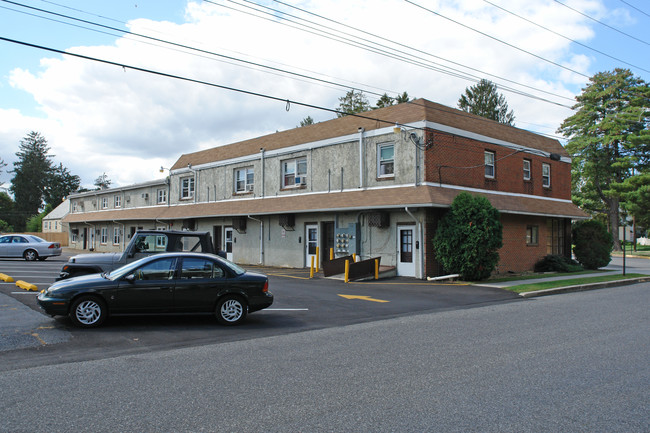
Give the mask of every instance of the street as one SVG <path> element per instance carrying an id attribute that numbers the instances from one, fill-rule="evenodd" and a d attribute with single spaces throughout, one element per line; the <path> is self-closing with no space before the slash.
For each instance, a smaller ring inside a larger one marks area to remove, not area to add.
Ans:
<path id="1" fill-rule="evenodd" d="M 649 284 L 622 287 L 425 313 L 342 326 L 170 350 L 160 350 L 80 362 L 58 363 L 0 373 L 1 431 L 279 431 L 499 431 L 602 431 L 641 432 L 650 430 L 647 404 L 650 398 Z"/>

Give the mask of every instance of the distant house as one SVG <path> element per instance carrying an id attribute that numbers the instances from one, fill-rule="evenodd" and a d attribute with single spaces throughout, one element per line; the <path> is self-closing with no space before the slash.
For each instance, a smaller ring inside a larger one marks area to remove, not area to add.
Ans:
<path id="1" fill-rule="evenodd" d="M 70 200 L 64 200 L 63 202 L 42 219 L 42 233 L 59 233 L 67 231 L 67 226 L 63 222 L 64 217 L 67 216 L 70 210 Z"/>
<path id="2" fill-rule="evenodd" d="M 307 268 L 313 256 L 322 261 L 354 253 L 363 259 L 381 257 L 381 264 L 396 267 L 398 275 L 424 278 L 444 272 L 437 260 L 432 241 L 437 225 L 461 190 L 486 197 L 500 212 L 504 238 L 497 273 L 528 271 L 546 254 L 570 255 L 571 220 L 588 217 L 571 202 L 571 158 L 558 141 L 422 99 L 363 113 L 363 117 L 348 116 L 180 156 L 166 179 L 132 186 L 70 195 L 71 212 L 65 219 L 71 226 L 71 247 L 109 252 L 123 248 L 126 236 L 140 228 L 166 228 L 211 231 L 215 245 L 238 263 Z"/>

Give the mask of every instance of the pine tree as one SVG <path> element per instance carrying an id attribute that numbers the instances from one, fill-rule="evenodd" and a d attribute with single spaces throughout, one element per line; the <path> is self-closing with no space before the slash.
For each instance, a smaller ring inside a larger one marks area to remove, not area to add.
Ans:
<path id="1" fill-rule="evenodd" d="M 511 109 L 508 113 L 508 105 L 504 96 L 497 91 L 497 85 L 488 80 L 482 79 L 477 85 L 466 88 L 465 93 L 460 98 L 458 102 L 458 108 L 469 113 L 477 115 L 509 125 L 514 126 L 515 115 Z"/>

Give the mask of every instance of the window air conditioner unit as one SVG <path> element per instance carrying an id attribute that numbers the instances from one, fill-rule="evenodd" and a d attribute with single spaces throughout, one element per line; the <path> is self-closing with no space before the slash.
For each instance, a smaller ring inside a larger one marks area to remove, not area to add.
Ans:
<path id="1" fill-rule="evenodd" d="M 149 196 L 149 194 L 147 193 L 142 193 L 141 197 L 146 200 L 148 200 Z"/>
<path id="2" fill-rule="evenodd" d="M 306 185 L 306 177 L 304 176 L 296 176 L 295 179 L 295 184 L 298 185 Z"/>
<path id="3" fill-rule="evenodd" d="M 252 192 L 254 190 L 254 186 L 253 184 L 250 184 L 246 185 L 246 191 L 248 192 Z"/>

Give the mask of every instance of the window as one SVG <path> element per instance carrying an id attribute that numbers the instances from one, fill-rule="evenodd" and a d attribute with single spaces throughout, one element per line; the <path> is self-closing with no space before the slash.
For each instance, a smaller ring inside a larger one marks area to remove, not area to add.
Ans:
<path id="1" fill-rule="evenodd" d="M 166 258 L 150 262 L 133 272 L 134 275 L 136 280 L 170 280 L 174 278 L 174 273 L 176 266 L 176 259 L 172 258 Z"/>
<path id="2" fill-rule="evenodd" d="M 297 187 L 306 184 L 307 164 L 306 158 L 296 158 L 298 159 L 289 160 L 282 162 L 282 188 L 291 187 Z"/>
<path id="3" fill-rule="evenodd" d="M 119 245 L 121 240 L 121 229 L 116 227 L 116 228 L 113 229 L 113 244 L 115 245 Z"/>
<path id="4" fill-rule="evenodd" d="M 190 199 L 194 197 L 194 178 L 192 177 L 189 177 L 181 179 L 181 199 Z"/>
<path id="5" fill-rule="evenodd" d="M 523 159 L 523 179 L 526 180 L 530 180 L 531 178 L 531 161 L 527 159 Z"/>
<path id="6" fill-rule="evenodd" d="M 119 208 L 121 207 L 122 199 L 121 201 L 122 197 L 120 195 L 116 195 L 115 197 L 114 195 L 114 206 L 115 208 Z"/>
<path id="7" fill-rule="evenodd" d="M 181 271 L 180 279 L 193 279 L 216 278 L 220 278 L 224 277 L 224 271 L 211 260 L 196 258 L 184 258 Z"/>
<path id="8" fill-rule="evenodd" d="M 101 204 L 101 208 L 103 209 L 107 209 L 108 207 L 108 197 L 102 197 Z"/>
<path id="9" fill-rule="evenodd" d="M 494 178 L 495 176 L 495 153 L 490 151 L 485 151 L 484 157 L 485 175 L 486 178 Z"/>
<path id="10" fill-rule="evenodd" d="M 78 202 L 74 201 L 72 204 L 72 210 L 73 214 L 74 212 L 78 212 L 79 211 L 79 207 Z"/>
<path id="11" fill-rule="evenodd" d="M 534 225 L 528 225 L 526 231 L 526 244 L 529 245 L 538 245 L 538 226 Z"/>
<path id="12" fill-rule="evenodd" d="M 108 230 L 106 227 L 102 227 L 101 230 L 100 244 L 107 244 L 108 242 Z"/>
<path id="13" fill-rule="evenodd" d="M 550 172 L 550 165 L 548 164 L 542 164 L 542 183 L 543 187 L 549 188 L 550 186 L 551 177 Z"/>
<path id="14" fill-rule="evenodd" d="M 163 204 L 167 202 L 167 190 L 165 189 L 158 189 L 157 192 L 157 203 L 159 204 Z"/>
<path id="15" fill-rule="evenodd" d="M 74 230 L 72 231 L 71 242 L 73 243 L 77 243 L 78 241 L 78 231 Z"/>
<path id="16" fill-rule="evenodd" d="M 394 177 L 394 144 L 379 144 L 377 149 L 378 165 L 378 173 L 377 175 L 379 178 L 384 177 Z"/>
<path id="17" fill-rule="evenodd" d="M 241 193 L 252 192 L 254 185 L 254 171 L 252 167 L 235 170 L 235 193 Z"/>

